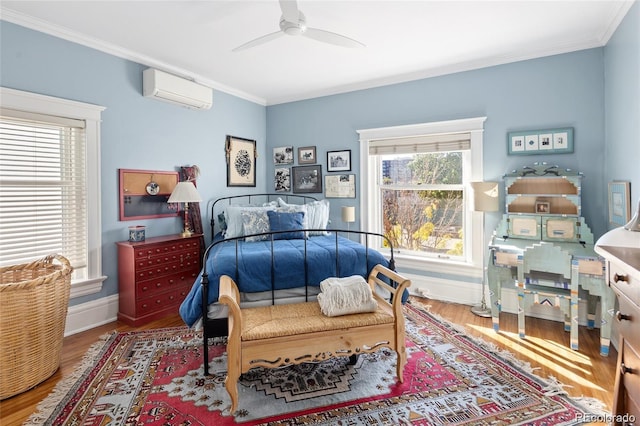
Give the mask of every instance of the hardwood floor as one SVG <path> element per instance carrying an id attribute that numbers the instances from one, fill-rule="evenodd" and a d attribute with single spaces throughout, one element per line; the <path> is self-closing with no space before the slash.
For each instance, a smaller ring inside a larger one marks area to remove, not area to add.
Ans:
<path id="1" fill-rule="evenodd" d="M 579 341 L 580 351 L 572 351 L 569 347 L 569 333 L 564 332 L 562 323 L 527 317 L 527 337 L 524 341 L 517 336 L 517 317 L 512 314 L 501 313 L 501 333 L 493 332 L 490 318 L 482 318 L 471 314 L 469 306 L 448 303 L 427 299 L 412 298 L 412 304 L 425 306 L 433 313 L 464 327 L 471 336 L 478 337 L 503 349 L 507 349 L 518 359 L 529 363 L 535 370 L 535 374 L 544 378 L 552 376 L 569 386 L 565 388 L 569 395 L 591 397 L 598 399 L 606 405 L 607 410 L 611 410 L 617 353 L 612 345 L 609 357 L 602 357 L 599 353 L 599 329 L 590 330 L 585 327 L 580 327 Z M 62 377 L 72 372 L 87 350 L 100 336 L 113 330 L 130 331 L 136 329 L 119 322 L 115 322 L 64 338 L 62 358 L 60 369 L 51 377 L 33 389 L 0 402 L 0 426 L 21 425 L 35 410 L 38 403 L 47 396 Z M 138 328 L 143 329 L 185 326 L 178 315 L 173 315 Z"/>

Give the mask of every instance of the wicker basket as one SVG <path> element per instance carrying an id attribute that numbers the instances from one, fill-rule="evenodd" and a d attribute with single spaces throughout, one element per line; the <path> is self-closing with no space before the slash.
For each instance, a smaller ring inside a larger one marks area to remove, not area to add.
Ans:
<path id="1" fill-rule="evenodd" d="M 53 375 L 59 366 L 70 292 L 70 280 L 72 269 L 68 260 L 60 255 L 53 255 L 31 263 L 0 268 L 0 400 L 7 398 L 31 388 Z"/>

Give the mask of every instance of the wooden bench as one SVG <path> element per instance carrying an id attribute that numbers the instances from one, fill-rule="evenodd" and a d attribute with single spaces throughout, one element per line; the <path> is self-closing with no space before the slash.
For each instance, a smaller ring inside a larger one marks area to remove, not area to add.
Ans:
<path id="1" fill-rule="evenodd" d="M 228 276 L 222 276 L 220 282 L 219 301 L 229 306 L 227 351 L 228 369 L 225 385 L 231 399 L 231 414 L 236 411 L 238 404 L 237 382 L 240 375 L 255 367 L 274 368 L 292 364 L 320 361 L 339 356 L 351 356 L 375 351 L 382 347 L 388 347 L 397 353 L 397 377 L 399 382 L 403 382 L 403 370 L 407 361 L 405 343 L 405 325 L 401 302 L 403 291 L 412 284 L 409 280 L 381 265 L 376 265 L 367 280 L 379 305 L 375 312 L 329 317 L 321 313 L 318 301 L 276 305 L 254 308 L 239 308 L 239 293 L 235 282 Z M 377 285 L 392 293 L 391 302 L 380 297 L 376 292 Z M 386 278 L 398 284 L 395 288 L 384 282 Z"/>

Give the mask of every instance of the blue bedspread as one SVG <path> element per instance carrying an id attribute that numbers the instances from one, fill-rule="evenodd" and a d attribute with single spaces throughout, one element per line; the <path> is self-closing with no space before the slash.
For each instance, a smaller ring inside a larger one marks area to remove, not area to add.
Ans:
<path id="1" fill-rule="evenodd" d="M 241 292 L 250 292 L 271 291 L 273 282 L 276 290 L 299 287 L 305 285 L 318 286 L 321 281 L 329 277 L 344 277 L 354 275 L 360 275 L 366 278 L 373 267 L 378 264 L 388 265 L 388 260 L 379 252 L 343 237 L 338 237 L 338 264 L 336 264 L 336 236 L 332 234 L 327 236 L 314 236 L 307 239 L 279 240 L 273 241 L 273 263 L 272 258 L 271 241 L 238 242 L 238 267 L 236 273 L 236 243 L 232 241 L 217 244 L 211 248 L 206 265 L 209 282 L 208 304 L 218 301 L 219 279 L 223 274 L 233 278 Z M 202 315 L 201 303 L 202 297 L 202 271 L 180 307 L 180 314 L 187 325 L 192 326 Z M 305 268 L 305 241 L 307 262 Z"/>

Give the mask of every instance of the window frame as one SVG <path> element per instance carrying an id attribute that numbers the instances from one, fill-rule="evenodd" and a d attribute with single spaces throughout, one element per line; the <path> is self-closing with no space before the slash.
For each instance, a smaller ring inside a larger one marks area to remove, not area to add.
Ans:
<path id="1" fill-rule="evenodd" d="M 87 278 L 71 281 L 71 298 L 97 293 L 102 290 L 102 284 L 107 277 L 102 274 L 102 240 L 100 187 L 101 183 L 100 162 L 100 132 L 101 114 L 106 108 L 101 106 L 63 99 L 4 87 L 0 87 L 0 107 L 45 115 L 71 118 L 85 121 L 86 160 L 87 170 L 86 180 L 88 193 L 87 194 Z"/>
<path id="2" fill-rule="evenodd" d="M 483 137 L 485 117 L 423 123 L 409 125 L 359 130 L 361 176 L 360 183 L 360 211 L 367 212 L 361 216 L 361 228 L 374 232 L 381 232 L 381 212 L 378 208 L 378 189 L 376 182 L 380 162 L 377 157 L 369 155 L 369 143 L 374 140 L 425 136 L 465 132 L 470 134 L 470 150 L 463 157 L 463 167 L 470 172 L 463 175 L 464 204 L 465 254 L 463 258 L 452 259 L 430 255 L 420 255 L 394 252 L 395 259 L 400 259 L 403 267 L 419 271 L 427 271 L 432 274 L 454 275 L 472 277 L 481 276 L 483 258 L 482 254 L 486 247 L 486 243 L 483 239 L 483 228 L 482 213 L 473 211 L 472 206 L 470 182 L 483 180 Z"/>

